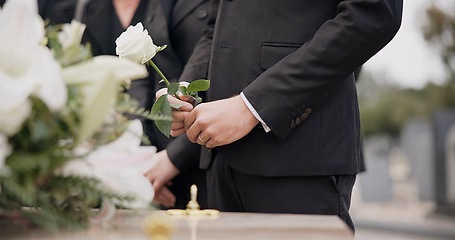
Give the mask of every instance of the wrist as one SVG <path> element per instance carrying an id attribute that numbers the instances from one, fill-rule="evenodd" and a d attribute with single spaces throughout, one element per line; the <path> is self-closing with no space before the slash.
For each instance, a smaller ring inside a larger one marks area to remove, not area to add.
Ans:
<path id="1" fill-rule="evenodd" d="M 246 124 L 252 128 L 258 124 L 259 122 L 259 121 L 256 117 L 251 111 L 240 95 L 234 97 L 238 103 L 238 104 L 240 107 L 240 114 L 242 115 L 246 122 Z"/>

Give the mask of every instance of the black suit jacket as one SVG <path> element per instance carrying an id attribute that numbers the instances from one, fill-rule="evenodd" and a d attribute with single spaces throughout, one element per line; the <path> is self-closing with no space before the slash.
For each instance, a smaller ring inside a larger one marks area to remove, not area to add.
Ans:
<path id="1" fill-rule="evenodd" d="M 322 1 L 304 0 L 247 0 L 214 0 L 210 11 L 209 30 L 199 43 L 182 76 L 181 80 L 192 80 L 207 77 L 211 80 L 211 87 L 206 96 L 206 101 L 228 98 L 243 92 L 252 105 L 271 129 L 271 133 L 266 133 L 260 124 L 243 138 L 231 144 L 213 149 L 202 149 L 201 167 L 208 167 L 214 158 L 226 162 L 236 170 L 246 173 L 268 176 L 294 176 L 352 174 L 359 173 L 360 148 L 359 113 L 353 72 L 391 40 L 401 25 L 402 0 L 326 0 Z M 191 145 L 184 141 L 174 143 L 167 149 L 177 152 Z"/>

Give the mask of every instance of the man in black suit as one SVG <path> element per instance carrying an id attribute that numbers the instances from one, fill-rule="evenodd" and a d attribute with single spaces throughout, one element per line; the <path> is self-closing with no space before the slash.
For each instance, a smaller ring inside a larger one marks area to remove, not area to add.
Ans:
<path id="1" fill-rule="evenodd" d="M 40 4 L 40 12 L 43 17 L 50 19 L 52 23 L 65 23 L 70 22 L 74 15 L 79 15 L 80 20 L 86 24 L 86 29 L 83 41 L 91 44 L 93 55 L 115 55 L 115 40 L 128 26 L 141 22 L 148 31 L 156 45 L 169 45 L 166 49 L 155 56 L 153 60 L 170 80 L 177 81 L 197 42 L 202 35 L 206 24 L 208 13 L 208 0 L 139 0 L 137 7 L 130 21 L 126 20 L 126 26 L 119 13 L 125 7 L 115 7 L 115 0 L 94 0 L 90 1 L 72 0 L 61 1 L 45 0 L 38 0 Z M 203 208 L 207 206 L 206 194 L 205 173 L 197 165 L 199 153 L 198 148 L 194 151 L 183 153 L 191 160 L 182 165 L 172 166 L 175 178 L 171 179 L 172 185 L 156 188 L 156 200 L 165 207 L 185 208 L 190 198 L 190 188 L 191 184 L 197 184 L 199 188 L 198 201 Z M 128 91 L 131 96 L 139 101 L 140 105 L 146 109 L 150 109 L 155 99 L 155 94 L 160 78 L 153 69 L 149 69 L 150 77 L 133 81 Z M 152 121 L 143 119 L 144 130 L 151 142 L 158 150 L 158 161 L 167 155 L 166 151 L 162 151 L 171 140 L 159 132 Z M 76 9 L 77 4 L 83 2 L 82 9 Z M 150 171 L 159 175 L 160 173 L 151 169 Z"/>
<path id="2" fill-rule="evenodd" d="M 189 141 L 175 141 L 166 148 L 170 156 L 177 156 L 193 143 L 199 143 L 202 147 L 200 166 L 207 170 L 209 206 L 224 211 L 319 214 L 337 215 L 354 229 L 349 213 L 350 199 L 356 175 L 360 170 L 360 133 L 358 103 L 353 72 L 389 42 L 400 28 L 402 13 L 402 0 L 334 0 L 323 1 L 302 0 L 213 0 L 209 13 L 209 29 L 196 48 L 180 79 L 188 81 L 203 78 L 211 79 L 211 86 L 205 97 L 205 102 L 193 108 L 191 104 L 170 99 L 185 105 L 173 113 L 174 120 L 171 134 L 175 136 L 186 132 Z"/>

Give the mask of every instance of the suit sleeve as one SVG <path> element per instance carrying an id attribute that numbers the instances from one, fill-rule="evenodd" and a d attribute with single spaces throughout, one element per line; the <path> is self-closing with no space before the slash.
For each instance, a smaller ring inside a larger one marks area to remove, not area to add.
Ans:
<path id="1" fill-rule="evenodd" d="M 199 163 L 201 147 L 200 145 L 190 142 L 186 135 L 183 135 L 178 137 L 168 144 L 166 148 L 168 156 L 173 164 L 177 168 L 181 171 L 187 170 Z"/>
<path id="2" fill-rule="evenodd" d="M 322 24 L 311 40 L 292 53 L 287 56 L 261 74 L 247 87 L 243 91 L 246 97 L 275 135 L 283 140 L 294 130 L 290 125 L 290 120 L 304 112 L 310 113 L 312 108 L 317 108 L 336 87 L 359 67 L 388 43 L 394 36 L 401 25 L 402 5 L 402 0 L 346 0 L 339 3 L 336 17 Z"/>
<path id="3" fill-rule="evenodd" d="M 208 79 L 208 67 L 210 59 L 212 45 L 212 41 L 219 0 L 211 0 L 209 8 L 209 12 L 207 26 L 204 30 L 204 34 L 197 43 L 194 49 L 193 53 L 185 66 L 184 70 L 179 80 L 191 82 L 191 81 L 199 79 Z M 169 157 L 172 163 L 181 171 L 186 170 L 199 163 L 201 146 L 190 141 L 185 134 L 174 139 L 166 148 Z"/>

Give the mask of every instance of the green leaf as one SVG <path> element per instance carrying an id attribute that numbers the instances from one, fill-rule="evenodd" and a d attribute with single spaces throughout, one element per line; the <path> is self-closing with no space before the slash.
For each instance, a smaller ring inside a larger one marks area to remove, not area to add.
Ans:
<path id="1" fill-rule="evenodd" d="M 152 107 L 151 112 L 155 114 L 158 114 L 163 116 L 172 118 L 172 109 L 170 104 L 167 98 L 168 94 L 163 94 L 163 95 L 159 97 Z M 169 137 L 170 135 L 170 131 L 172 123 L 172 121 L 166 120 L 154 120 L 155 124 L 160 131 L 161 132 L 166 136 Z"/>
<path id="2" fill-rule="evenodd" d="M 202 102 L 202 98 L 197 95 L 195 96 L 191 96 L 196 102 L 197 103 L 201 103 Z"/>
<path id="3" fill-rule="evenodd" d="M 179 83 L 175 83 L 175 81 L 173 84 L 172 82 L 168 88 L 168 94 L 174 96 L 175 96 L 177 92 L 179 89 Z"/>
<path id="4" fill-rule="evenodd" d="M 183 95 L 189 95 L 188 92 L 188 90 L 186 86 L 180 85 L 179 88 L 180 93 Z"/>
<path id="5" fill-rule="evenodd" d="M 188 85 L 187 90 L 189 92 L 194 92 L 205 91 L 209 89 L 210 85 L 210 81 L 209 80 L 205 80 L 201 79 L 200 80 L 196 80 L 192 82 Z"/>

